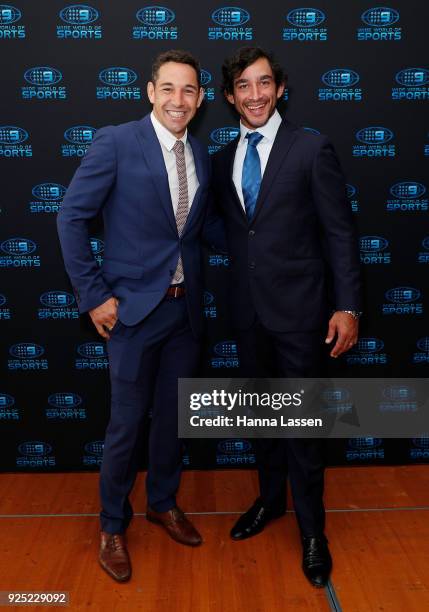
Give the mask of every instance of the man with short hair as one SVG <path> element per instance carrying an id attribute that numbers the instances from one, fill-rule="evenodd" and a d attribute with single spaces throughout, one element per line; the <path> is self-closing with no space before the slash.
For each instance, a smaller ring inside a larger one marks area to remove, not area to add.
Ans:
<path id="1" fill-rule="evenodd" d="M 240 135 L 213 157 L 213 189 L 224 219 L 231 262 L 229 295 L 231 319 L 236 331 L 241 363 L 245 376 L 272 376 L 299 378 L 320 376 L 323 346 L 335 340 L 329 355 L 336 357 L 356 344 L 360 311 L 360 282 L 358 249 L 343 177 L 333 147 L 325 136 L 313 134 L 282 119 L 275 106 L 284 93 L 286 81 L 283 71 L 270 54 L 257 47 L 243 47 L 223 64 L 223 88 L 227 101 L 233 105 L 240 116 Z M 314 586 L 325 586 L 331 570 L 331 559 L 324 531 L 325 513 L 323 502 L 324 469 L 320 439 L 258 440 L 256 445 L 259 473 L 260 496 L 249 510 L 240 518 L 231 531 L 232 538 L 238 540 L 250 537 L 262 531 L 267 522 L 284 514 L 286 509 L 286 481 L 288 472 L 303 546 L 303 571 Z M 328 270 L 332 281 L 333 297 L 329 299 Z"/>
<path id="2" fill-rule="evenodd" d="M 65 262 L 81 313 L 88 312 L 99 334 L 107 340 L 111 389 L 111 414 L 106 433 L 100 477 L 101 511 L 101 538 L 99 560 L 103 568 L 117 581 L 127 581 L 132 573 L 124 535 L 133 515 L 129 497 L 137 474 L 139 432 L 144 418 L 151 412 L 148 470 L 146 482 L 148 505 L 146 519 L 163 526 L 171 537 L 182 544 L 198 546 L 202 537 L 177 506 L 175 497 L 181 474 L 181 444 L 177 436 L 177 382 L 179 377 L 192 377 L 196 373 L 202 324 L 202 279 L 200 241 L 203 225 L 207 241 L 219 234 L 206 209 L 210 169 L 207 151 L 186 129 L 202 102 L 204 93 L 200 85 L 200 65 L 189 52 L 174 50 L 162 53 L 156 58 L 147 91 L 154 110 L 141 120 L 100 129 L 69 186 L 58 219 L 58 229 Z M 102 268 L 98 269 L 91 252 L 87 223 L 100 212 L 104 212 L 105 256 Z"/>

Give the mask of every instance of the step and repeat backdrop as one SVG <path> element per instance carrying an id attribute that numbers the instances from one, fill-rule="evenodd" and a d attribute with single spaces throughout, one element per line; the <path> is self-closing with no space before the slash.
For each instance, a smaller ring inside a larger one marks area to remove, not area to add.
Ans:
<path id="1" fill-rule="evenodd" d="M 56 231 L 56 215 L 69 182 L 99 127 L 138 119 L 151 110 L 145 93 L 152 60 L 159 52 L 173 47 L 191 50 L 200 60 L 206 100 L 191 128 L 212 155 L 238 134 L 238 119 L 220 94 L 221 63 L 239 46 L 256 44 L 274 52 L 288 73 L 290 83 L 279 108 L 292 121 L 309 130 L 328 134 L 336 147 L 346 176 L 349 201 L 359 229 L 362 267 L 365 281 L 365 307 L 359 344 L 333 365 L 332 374 L 351 377 L 427 377 L 429 358 L 429 206 L 428 202 L 429 126 L 429 66 L 427 52 L 429 6 L 418 0 L 398 0 L 383 8 L 368 2 L 317 1 L 305 8 L 293 1 L 247 0 L 238 6 L 184 0 L 153 6 L 138 0 L 68 4 L 62 1 L 39 2 L 18 0 L 0 5 L 1 95 L 0 134 L 1 189 L 0 194 L 0 322 L 1 344 L 0 396 L 1 470 L 87 470 L 99 467 L 109 410 L 108 365 L 105 346 L 85 317 L 81 319 L 62 262 Z M 230 261 L 223 254 L 205 253 L 207 281 L 203 307 L 208 329 L 201 369 L 203 376 L 236 376 L 240 371 L 240 352 L 228 324 L 225 308 L 225 281 Z M 361 438 L 328 441 L 328 463 L 338 465 L 425 462 L 429 459 L 428 434 L 412 439 Z M 251 440 L 196 440 L 186 443 L 184 462 L 191 468 L 255 467 L 256 461 Z M 411 387 L 386 384 L 386 410 L 414 411 L 416 407 Z M 94 222 L 91 243 L 95 259 L 101 264 L 104 255 L 101 223 Z M 347 395 L 337 388 L 332 395 L 338 413 L 348 412 Z M 142 439 L 142 466 L 145 461 L 145 443 Z"/>

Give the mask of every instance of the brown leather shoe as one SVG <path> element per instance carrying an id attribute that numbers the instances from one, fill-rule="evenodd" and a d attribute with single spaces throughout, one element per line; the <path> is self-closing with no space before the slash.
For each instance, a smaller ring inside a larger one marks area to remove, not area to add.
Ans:
<path id="1" fill-rule="evenodd" d="M 99 553 L 99 561 L 104 570 L 113 578 L 120 582 L 125 582 L 129 580 L 131 576 L 131 564 L 125 542 L 124 536 L 120 534 L 110 534 L 101 530 L 100 548 Z"/>
<path id="2" fill-rule="evenodd" d="M 199 546 L 202 542 L 202 537 L 192 524 L 186 517 L 182 510 L 177 507 L 175 507 L 166 512 L 156 512 L 149 507 L 147 508 L 146 517 L 148 521 L 159 524 L 165 528 L 170 537 L 180 543 L 191 546 Z"/>

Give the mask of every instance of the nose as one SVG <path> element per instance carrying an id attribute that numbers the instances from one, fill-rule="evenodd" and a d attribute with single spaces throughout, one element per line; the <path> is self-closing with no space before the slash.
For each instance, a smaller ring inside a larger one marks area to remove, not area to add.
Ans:
<path id="1" fill-rule="evenodd" d="M 182 106 L 183 102 L 183 92 L 181 89 L 177 89 L 173 92 L 172 97 L 172 102 L 175 106 L 179 107 Z"/>
<path id="2" fill-rule="evenodd" d="M 260 88 L 259 83 L 255 82 L 250 85 L 250 93 L 251 99 L 258 99 L 260 96 Z"/>

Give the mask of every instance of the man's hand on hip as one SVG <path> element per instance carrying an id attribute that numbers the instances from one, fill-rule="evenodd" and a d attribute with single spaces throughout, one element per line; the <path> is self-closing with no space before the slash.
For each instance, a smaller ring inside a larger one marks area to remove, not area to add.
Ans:
<path id="1" fill-rule="evenodd" d="M 336 342 L 330 353 L 330 357 L 337 357 L 351 348 L 356 344 L 358 337 L 358 333 L 359 321 L 350 314 L 346 313 L 347 312 L 336 311 L 332 316 L 329 322 L 328 334 L 325 340 L 326 344 L 331 343 L 337 335 Z"/>
<path id="2" fill-rule="evenodd" d="M 109 330 L 110 332 L 117 320 L 117 315 L 118 301 L 115 297 L 111 297 L 99 306 L 89 311 L 89 314 L 99 334 L 106 339 L 110 339 Z"/>

